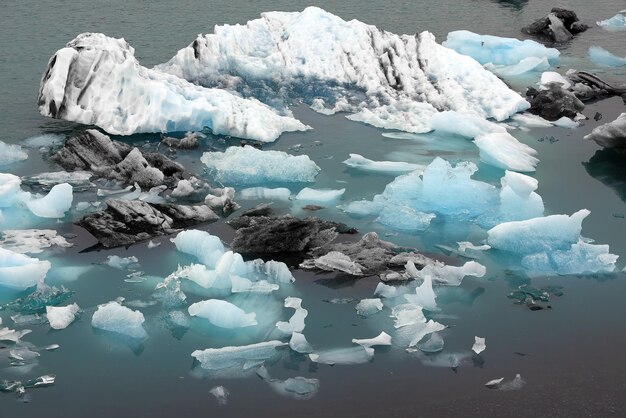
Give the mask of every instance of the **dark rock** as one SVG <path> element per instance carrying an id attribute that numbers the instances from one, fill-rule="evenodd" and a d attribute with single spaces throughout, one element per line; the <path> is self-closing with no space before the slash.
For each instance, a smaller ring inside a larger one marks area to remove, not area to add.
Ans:
<path id="1" fill-rule="evenodd" d="M 596 114 L 594 116 L 594 120 L 597 121 L 601 120 L 602 118 L 602 114 L 600 112 L 596 112 Z"/>
<path id="2" fill-rule="evenodd" d="M 68 171 L 84 170 L 93 172 L 96 176 L 120 181 L 126 184 L 137 184 L 142 187 L 153 187 L 164 184 L 173 187 L 181 179 L 190 176 L 183 166 L 158 153 L 144 153 L 138 149 L 118 141 L 113 141 L 107 136 L 95 130 L 88 130 L 67 140 L 63 147 L 50 158 Z"/>
<path id="3" fill-rule="evenodd" d="M 262 216 L 241 216 L 228 222 L 230 226 L 237 230 L 231 245 L 233 251 L 245 254 L 261 254 L 284 253 L 305 252 L 317 247 L 321 247 L 329 244 L 341 233 L 356 233 L 356 230 L 339 223 L 323 220 L 313 217 L 302 219 L 287 215 L 278 217 Z"/>
<path id="4" fill-rule="evenodd" d="M 539 91 L 533 88 L 529 88 L 526 94 L 531 105 L 529 112 L 540 116 L 551 121 L 557 120 L 562 117 L 575 118 L 577 114 L 583 110 L 585 106 L 573 93 L 567 90 L 563 89 L 560 85 L 552 84 L 548 89 Z"/>
<path id="5" fill-rule="evenodd" d="M 559 43 L 568 41 L 573 38 L 573 35 L 584 31 L 590 27 L 578 22 L 578 18 L 575 12 L 560 8 L 553 8 L 549 14 L 522 29 L 523 33 L 554 41 Z"/>
<path id="6" fill-rule="evenodd" d="M 302 208 L 303 210 L 312 211 L 317 211 L 325 208 L 323 206 L 311 204 L 309 205 L 307 205 Z"/>
<path id="7" fill-rule="evenodd" d="M 97 212 L 86 216 L 76 223 L 84 228 L 96 238 L 102 246 L 109 247 L 127 246 L 158 236 L 172 233 L 184 228 L 190 227 L 197 224 L 216 221 L 218 217 L 211 209 L 203 205 L 191 206 L 168 204 L 150 204 L 142 201 L 108 200 L 106 210 Z"/>
<path id="8" fill-rule="evenodd" d="M 268 216 L 273 215 L 273 208 L 271 207 L 271 203 L 263 203 L 245 211 L 241 215 L 241 217 Z"/>

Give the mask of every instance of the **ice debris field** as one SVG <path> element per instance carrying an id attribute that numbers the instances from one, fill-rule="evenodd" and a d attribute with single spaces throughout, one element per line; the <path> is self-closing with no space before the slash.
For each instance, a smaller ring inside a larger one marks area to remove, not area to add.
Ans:
<path id="1" fill-rule="evenodd" d="M 0 287 L 0 365 L 23 369 L 28 379 L 0 380 L 0 390 L 24 398 L 32 389 L 62 383 L 64 373 L 29 376 L 52 351 L 65 348 L 53 343 L 58 333 L 89 327 L 103 345 L 112 341 L 139 354 L 151 339 L 183 340 L 188 331 L 203 342 L 187 353 L 191 368 L 176 372 L 213 381 L 210 393 L 221 406 L 229 401 L 228 379 L 254 377 L 278 395 L 306 401 L 323 389 L 324 380 L 311 376 L 275 374 L 274 366 L 287 357 L 319 367 L 363 364 L 393 352 L 425 364 L 456 369 L 484 362 L 491 338 L 477 336 L 449 350 L 446 341 L 454 332 L 455 316 L 445 313 L 450 300 L 467 301 L 472 298 L 464 282 L 487 284 L 504 270 L 522 278 L 619 274 L 621 260 L 606 243 L 595 243 L 583 224 L 591 212 L 583 206 L 565 214 L 548 211 L 536 173 L 543 155 L 528 143 L 528 133 L 547 128 L 575 132 L 586 118 L 582 99 L 617 93 L 586 73 L 555 70 L 561 52 L 537 42 L 453 30 L 441 44 L 428 32 L 400 36 L 356 20 L 348 21 L 313 6 L 299 12 L 268 12 L 244 25 L 217 25 L 213 33 L 199 36 L 168 61 L 149 69 L 140 64 L 128 42 L 98 33 L 82 33 L 53 55 L 42 77 L 37 104 L 41 115 L 97 127 L 66 134 L 47 134 L 0 147 Z M 296 117 L 294 109 L 302 103 L 318 114 L 310 120 L 341 114 L 351 121 L 382 129 L 372 147 L 410 146 L 419 152 L 372 152 L 355 141 L 333 151 L 327 143 L 306 143 L 308 131 L 317 129 Z M 335 297 L 322 302 L 304 283 L 320 278 L 373 282 L 367 294 L 350 299 Z M 364 323 L 368 330 L 347 328 L 340 342 L 319 338 L 323 310 L 331 306 Z M 625 112 L 616 120 L 597 127 L 587 137 L 606 149 L 625 149 Z M 600 65 L 623 66 L 626 60 L 594 45 L 588 57 Z M 535 79 L 535 96 L 523 96 L 507 82 L 521 75 Z M 10 172 L 41 156 L 52 170 L 19 176 Z M 505 390 L 521 389 L 525 382 L 519 374 L 511 381 L 492 379 L 485 386 Z M 543 297 L 520 286 L 520 304 L 538 310 Z M 625 17 L 620 14 L 596 24 L 605 30 L 622 31 Z M 102 294 L 95 298 L 82 283 L 105 276 Z M 271 149 L 285 133 L 302 142 L 285 149 Z M 47 331 L 45 347 L 28 342 L 32 329 Z M 160 134 L 157 141 L 130 141 L 138 133 Z M 122 295 L 108 280 L 133 290 Z M 555 115 L 547 103 L 560 104 Z"/>

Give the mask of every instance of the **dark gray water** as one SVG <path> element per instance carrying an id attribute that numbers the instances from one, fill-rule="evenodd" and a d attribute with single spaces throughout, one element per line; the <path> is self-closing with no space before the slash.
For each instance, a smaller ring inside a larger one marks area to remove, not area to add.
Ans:
<path id="1" fill-rule="evenodd" d="M 55 372 L 58 381 L 53 387 L 31 391 L 31 403 L 17 403 L 13 395 L 0 396 L 0 417 L 53 417 L 278 416 L 625 416 L 626 367 L 622 353 L 626 338 L 625 274 L 596 277 L 563 277 L 527 279 L 508 273 L 498 259 L 483 259 L 489 273 L 483 279 L 466 278 L 462 287 L 441 299 L 453 328 L 445 333 L 446 349 L 452 352 L 468 351 L 475 334 L 488 337 L 484 365 L 471 364 L 454 372 L 446 367 L 429 367 L 398 348 L 377 353 L 373 363 L 348 367 L 314 366 L 289 355 L 271 368 L 272 376 L 282 378 L 298 375 L 320 379 L 320 392 L 310 401 L 298 401 L 277 395 L 258 378 L 216 381 L 191 377 L 191 351 L 227 340 L 194 330 L 176 338 L 157 320 L 158 307 L 145 308 L 149 338 L 139 347 L 130 347 L 90 328 L 91 313 L 96 305 L 116 298 L 143 299 L 150 293 L 149 284 L 126 284 L 124 273 L 98 265 L 78 281 L 65 284 L 76 292 L 74 301 L 87 310 L 80 321 L 59 333 L 39 325 L 27 339 L 37 346 L 60 343 L 60 350 L 42 355 L 36 368 L 25 373 L 27 377 Z M 89 31 L 125 38 L 135 48 L 137 58 L 145 67 L 164 62 L 199 33 L 211 32 L 215 24 L 246 22 L 269 10 L 298 11 L 311 4 L 307 2 L 230 1 L 225 4 L 206 1 L 143 1 L 45 2 L 28 0 L 3 5 L 0 21 L 0 140 L 12 143 L 46 132 L 69 134 L 81 127 L 40 117 L 35 104 L 40 78 L 50 56 L 79 33 Z M 626 220 L 615 215 L 626 213 L 625 163 L 582 138 L 596 125 L 613 119 L 625 109 L 621 99 L 611 99 L 586 108 L 588 117 L 599 111 L 605 116 L 601 122 L 589 121 L 576 131 L 554 128 L 514 133 L 519 140 L 536 148 L 541 161 L 535 174 L 548 213 L 572 213 L 584 207 L 592 212 L 584 224 L 583 235 L 610 245 L 612 253 L 626 257 Z M 624 1 L 428 1 L 318 2 L 319 6 L 346 19 L 355 18 L 400 34 L 429 30 L 442 42 L 449 31 L 463 29 L 500 36 L 523 37 L 518 30 L 555 6 L 572 7 L 587 24 L 609 17 L 626 7 Z M 383 138 L 379 129 L 347 121 L 341 116 L 325 117 L 300 107 L 294 114 L 315 129 L 306 133 L 286 134 L 268 148 L 287 150 L 297 143 L 323 170 L 314 187 L 347 187 L 345 200 L 371 198 L 393 179 L 388 176 L 365 176 L 346 169 L 340 162 L 353 151 L 372 159 L 398 159 L 420 162 L 438 155 L 457 160 L 478 161 L 477 150 L 468 142 L 450 138 L 436 150 L 419 143 Z M 353 338 L 369 338 L 391 323 L 390 318 L 359 319 L 352 305 L 329 305 L 324 298 L 369 298 L 377 282 L 372 279 L 354 281 L 296 271 L 296 287 L 310 313 L 305 333 L 314 346 L 329 347 L 345 345 Z M 144 245 L 110 252 L 77 253 L 94 242 L 68 220 L 65 224 L 47 226 L 81 235 L 78 245 L 58 257 L 59 263 L 87 265 L 103 261 L 108 254 L 137 255 L 146 273 L 164 278 L 182 261 L 165 237 L 160 248 L 148 251 Z M 560 67 L 594 70 L 623 83 L 624 71 L 597 67 L 585 58 L 589 45 L 600 45 L 619 55 L 626 55 L 625 32 L 607 32 L 595 27 L 561 48 Z M 505 295 L 524 281 L 536 286 L 563 286 L 564 295 L 550 300 L 551 309 L 534 312 L 512 303 Z M 385 237 L 399 244 L 436 252 L 441 232 L 436 229 L 418 236 L 400 235 Z M 482 384 L 497 377 L 513 378 L 519 372 L 528 383 L 519 391 L 488 391 Z M 36 150 L 30 150 L 29 159 L 6 170 L 21 175 L 49 169 Z M 348 222 L 363 231 L 387 232 L 379 226 L 348 218 L 329 208 L 317 215 Z M 231 392 L 228 405 L 220 408 L 208 391 L 215 385 L 225 385 Z M 480 164 L 481 176 L 495 183 L 502 173 Z M 180 156 L 180 161 L 199 171 L 199 153 Z M 19 368 L 0 368 L 0 379 L 20 379 Z M 228 241 L 230 232 L 221 222 L 207 228 Z M 124 139 L 130 141 L 158 140 L 157 134 Z M 552 136 L 559 141 L 540 140 Z"/>

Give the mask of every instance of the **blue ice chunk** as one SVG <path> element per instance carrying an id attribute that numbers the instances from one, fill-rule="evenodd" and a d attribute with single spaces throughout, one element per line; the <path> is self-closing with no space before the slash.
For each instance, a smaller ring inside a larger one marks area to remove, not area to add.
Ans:
<path id="1" fill-rule="evenodd" d="M 50 262 L 37 259 L 2 248 L 0 248 L 0 286 L 9 289 L 22 291 L 32 287 L 42 284 L 47 273 L 51 266 Z"/>
<path id="2" fill-rule="evenodd" d="M 626 17 L 623 13 L 624 11 L 619 13 L 608 19 L 596 22 L 598 26 L 599 26 L 606 30 L 611 31 L 621 31 L 626 30 Z"/>
<path id="3" fill-rule="evenodd" d="M 620 67 L 626 65 L 626 58 L 616 56 L 602 47 L 594 46 L 590 46 L 588 53 L 589 59 L 593 62 L 599 64 L 614 67 Z"/>
<path id="4" fill-rule="evenodd" d="M 465 30 L 449 32 L 447 39 L 442 45 L 452 49 L 464 55 L 469 55 L 483 65 L 489 63 L 497 65 L 514 65 L 520 63 L 524 58 L 531 57 L 545 58 L 549 60 L 554 60 L 558 58 L 560 54 L 558 50 L 553 48 L 548 48 L 537 42 L 530 40 L 521 41 L 514 38 L 506 38 L 488 35 L 481 35 Z"/>
<path id="5" fill-rule="evenodd" d="M 225 252 L 224 245 L 218 237 L 212 235 L 205 231 L 195 230 L 187 230 L 179 233 L 172 241 L 175 245 L 177 250 L 196 257 L 199 261 L 208 267 L 214 268 L 216 263 Z"/>
<path id="6" fill-rule="evenodd" d="M 54 186 L 47 195 L 41 198 L 32 200 L 26 203 L 29 210 L 38 217 L 49 218 L 62 218 L 71 207 L 73 199 L 73 189 L 71 185 L 67 183 L 63 183 Z"/>
<path id="7" fill-rule="evenodd" d="M 214 325 L 218 327 L 229 329 L 253 326 L 257 325 L 256 316 L 255 312 L 247 313 L 235 305 L 226 301 L 215 299 L 211 299 L 192 304 L 188 309 L 190 315 L 206 319 Z"/>
<path id="8" fill-rule="evenodd" d="M 117 301 L 113 301 L 99 306 L 97 310 L 93 315 L 91 324 L 95 328 L 128 336 L 132 338 L 144 338 L 148 336 L 142 325 L 146 319 L 140 311 L 134 311 L 127 307 L 121 305 Z"/>

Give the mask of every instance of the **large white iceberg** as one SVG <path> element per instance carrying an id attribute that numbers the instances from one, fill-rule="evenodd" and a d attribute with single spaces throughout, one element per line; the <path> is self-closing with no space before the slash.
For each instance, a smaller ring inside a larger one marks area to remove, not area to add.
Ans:
<path id="1" fill-rule="evenodd" d="M 103 305 L 100 305 L 93 315 L 91 323 L 92 327 L 107 331 L 116 333 L 134 338 L 145 338 L 147 335 L 143 325 L 145 321 L 144 315 L 139 311 L 134 311 L 127 307 L 123 306 L 118 301 L 113 301 Z"/>
<path id="2" fill-rule="evenodd" d="M 553 60 L 558 58 L 560 54 L 558 50 L 553 48 L 548 48 L 538 42 L 530 40 L 521 41 L 514 38 L 507 38 L 488 35 L 481 35 L 465 30 L 461 30 L 448 33 L 446 41 L 441 44 L 462 54 L 470 56 L 480 63 L 483 64 L 491 63 L 497 65 L 505 65 L 509 66 L 518 64 L 525 58 L 532 57 L 545 58 L 549 60 Z"/>
<path id="3" fill-rule="evenodd" d="M 37 258 L 33 258 L 0 247 L 0 287 L 22 291 L 42 284 L 47 273 L 51 266 L 50 261 L 41 261 Z"/>
<path id="4" fill-rule="evenodd" d="M 168 63 L 158 66 L 160 70 L 206 86 L 228 86 L 243 93 L 271 98 L 301 97 L 317 111 L 328 115 L 340 111 L 353 113 L 350 118 L 380 127 L 415 132 L 430 131 L 428 120 L 436 111 L 450 109 L 468 112 L 484 118 L 505 119 L 512 114 L 528 107 L 528 103 L 496 77 L 474 61 L 436 43 L 432 34 L 396 35 L 356 20 L 346 21 L 317 7 L 309 7 L 301 12 L 268 12 L 244 25 L 215 26 L 213 34 L 199 35 L 193 43 L 179 51 Z"/>
<path id="5" fill-rule="evenodd" d="M 211 299 L 192 304 L 188 309 L 189 315 L 200 317 L 206 319 L 214 325 L 218 327 L 230 329 L 253 326 L 257 325 L 256 316 L 255 312 L 247 313 L 235 305 L 226 301 L 215 299 Z"/>
<path id="6" fill-rule="evenodd" d="M 41 115 L 98 126 L 110 133 L 126 135 L 141 132 L 157 132 L 199 130 L 207 126 L 215 133 L 253 139 L 261 141 L 272 141 L 285 131 L 305 130 L 307 127 L 287 114 L 281 116 L 276 111 L 254 99 L 245 99 L 221 89 L 210 89 L 195 85 L 178 77 L 141 66 L 134 56 L 134 49 L 123 39 L 116 39 L 94 33 L 83 33 L 71 41 L 51 58 L 41 83 L 38 102 Z"/>
<path id="7" fill-rule="evenodd" d="M 268 183 L 306 182 L 313 182 L 320 169 L 308 156 L 304 155 L 293 156 L 281 151 L 274 151 L 270 150 L 264 151 L 247 145 L 243 147 L 228 147 L 225 152 L 206 152 L 202 155 L 201 160 L 213 175 L 216 181 L 226 184 L 249 185 Z"/>

